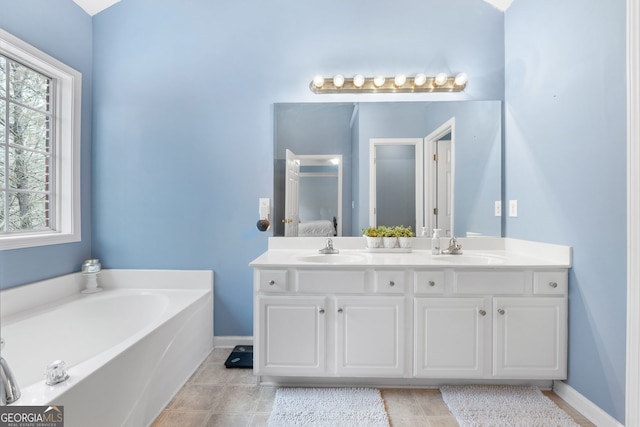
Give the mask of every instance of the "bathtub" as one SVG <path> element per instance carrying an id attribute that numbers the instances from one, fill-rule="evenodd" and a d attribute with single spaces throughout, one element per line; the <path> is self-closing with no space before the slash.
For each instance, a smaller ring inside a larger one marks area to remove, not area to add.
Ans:
<path id="1" fill-rule="evenodd" d="M 213 271 L 139 270 L 103 270 L 99 279 L 103 292 L 82 295 L 83 277 L 78 273 L 15 288 L 0 292 L 0 334 L 6 342 L 2 354 L 13 372 L 22 393 L 21 398 L 12 404 L 20 406 L 64 405 L 65 427 L 104 426 L 147 426 L 151 423 L 211 351 L 213 343 Z M 54 386 L 44 385 L 45 367 L 55 360 L 64 360 L 68 368 L 69 379 Z"/>

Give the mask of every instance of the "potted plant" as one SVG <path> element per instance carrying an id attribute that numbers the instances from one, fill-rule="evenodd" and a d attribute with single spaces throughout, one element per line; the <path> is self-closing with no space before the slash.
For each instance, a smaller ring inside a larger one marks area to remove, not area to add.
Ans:
<path id="1" fill-rule="evenodd" d="M 401 226 L 397 226 L 393 228 L 394 233 L 398 239 L 398 243 L 400 248 L 411 248 L 412 244 L 411 243 L 411 239 L 414 235 L 413 231 L 411 226 L 407 227 Z"/>
<path id="2" fill-rule="evenodd" d="M 362 228 L 362 233 L 366 240 L 368 248 L 378 248 L 382 247 L 382 238 L 377 228 L 375 227 L 370 227 L 366 228 Z"/>
<path id="3" fill-rule="evenodd" d="M 378 229 L 379 234 L 382 236 L 383 244 L 384 248 L 394 248 L 398 247 L 398 240 L 393 227 L 379 226 Z"/>

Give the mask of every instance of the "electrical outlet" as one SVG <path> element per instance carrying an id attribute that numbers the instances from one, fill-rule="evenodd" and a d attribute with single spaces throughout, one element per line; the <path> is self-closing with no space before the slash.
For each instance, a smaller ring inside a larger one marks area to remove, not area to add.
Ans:
<path id="1" fill-rule="evenodd" d="M 517 200 L 509 200 L 509 216 L 512 217 L 517 217 L 518 215 L 518 207 Z"/>
<path id="2" fill-rule="evenodd" d="M 500 217 L 502 214 L 502 210 L 501 201 L 499 200 L 497 201 L 495 201 L 495 215 L 496 217 Z"/>

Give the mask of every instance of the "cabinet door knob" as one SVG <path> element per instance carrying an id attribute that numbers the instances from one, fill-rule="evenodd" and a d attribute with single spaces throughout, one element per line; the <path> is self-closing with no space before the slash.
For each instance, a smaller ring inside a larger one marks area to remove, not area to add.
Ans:
<path id="1" fill-rule="evenodd" d="M 336 311 L 339 313 L 343 313 L 343 309 L 341 308 L 340 308 Z"/>
<path id="2" fill-rule="evenodd" d="M 275 280 L 271 280 L 267 283 L 271 286 L 274 286 L 275 284 Z"/>
<path id="3" fill-rule="evenodd" d="M 481 315 L 479 316 L 484 316 L 486 315 L 486 311 L 482 309 L 481 309 L 477 312 Z"/>
<path id="4" fill-rule="evenodd" d="M 325 313 L 325 309 L 324 308 L 320 308 L 319 311 L 320 314 L 324 314 Z"/>
<path id="5" fill-rule="evenodd" d="M 435 282 L 431 280 L 428 282 L 428 284 L 430 287 L 434 287 L 435 286 Z"/>
<path id="6" fill-rule="evenodd" d="M 558 285 L 557 282 L 549 282 L 549 286 L 552 288 L 557 288 Z"/>
<path id="7" fill-rule="evenodd" d="M 395 282 L 394 281 L 390 281 L 389 284 L 389 286 L 393 287 L 395 286 Z"/>
<path id="8" fill-rule="evenodd" d="M 504 315 L 505 314 L 505 310 L 503 309 L 498 309 L 498 313 L 501 315 Z"/>

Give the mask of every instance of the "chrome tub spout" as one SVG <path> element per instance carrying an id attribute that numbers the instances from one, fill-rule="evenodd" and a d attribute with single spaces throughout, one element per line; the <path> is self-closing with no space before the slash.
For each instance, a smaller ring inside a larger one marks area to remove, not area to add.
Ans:
<path id="1" fill-rule="evenodd" d="M 4 406 L 14 402 L 19 399 L 21 394 L 17 383 L 13 374 L 4 358 L 0 357 L 0 406 Z M 0 338 L 0 351 L 4 346 L 4 340 Z"/>

